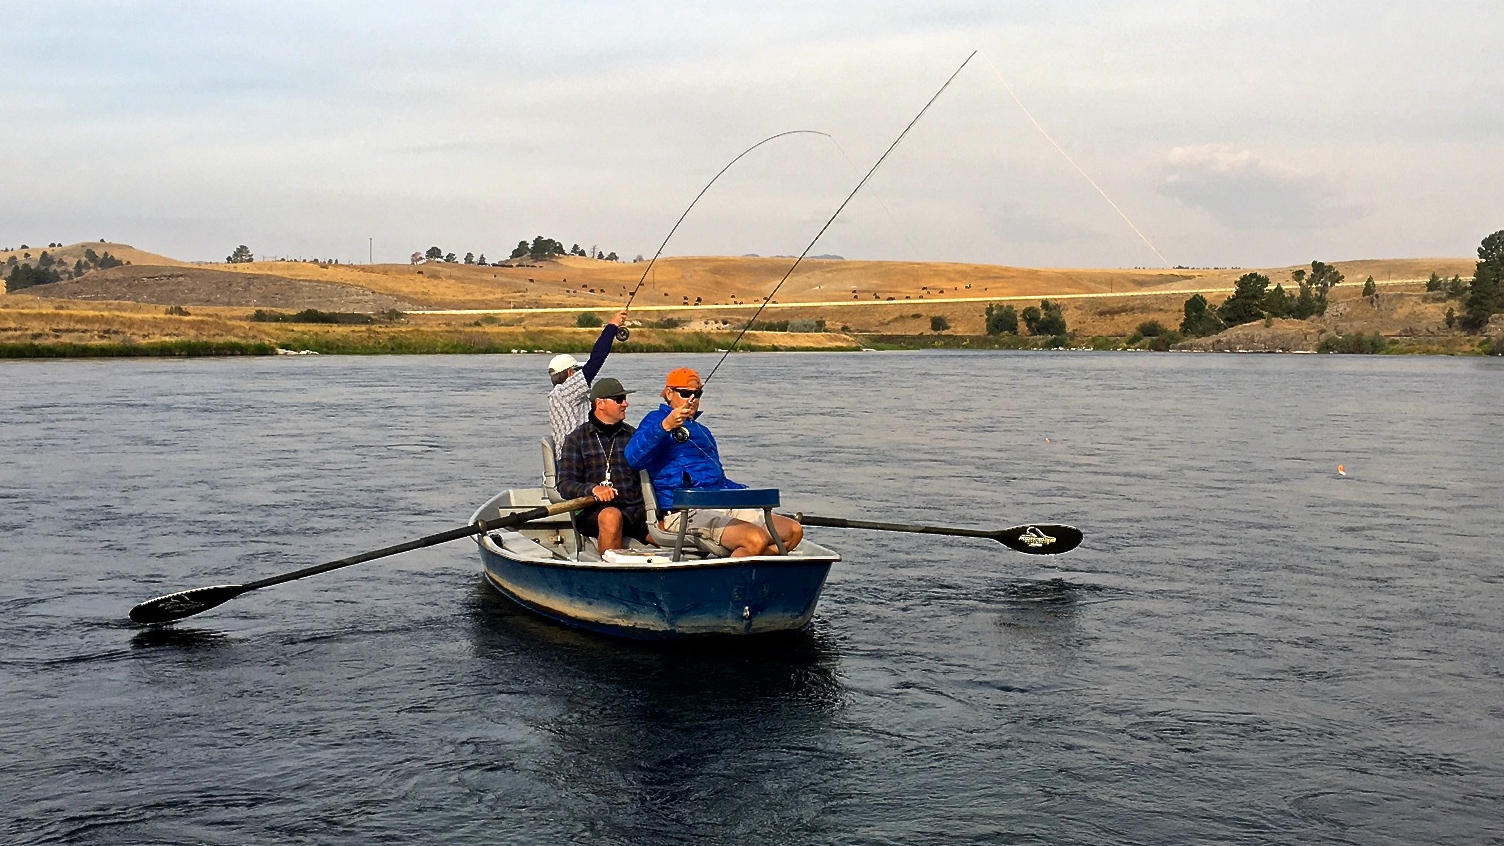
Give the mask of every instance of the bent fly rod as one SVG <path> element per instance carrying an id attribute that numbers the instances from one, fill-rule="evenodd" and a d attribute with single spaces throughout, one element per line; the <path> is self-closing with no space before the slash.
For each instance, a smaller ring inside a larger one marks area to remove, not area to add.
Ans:
<path id="1" fill-rule="evenodd" d="M 708 383 L 729 354 L 734 350 L 776 293 L 787 280 L 845 208 L 930 108 L 978 53 L 975 49 L 961 64 L 927 102 L 868 171 L 799 255 L 784 275 L 755 312 L 703 381 L 702 386 Z"/>
<path id="2" fill-rule="evenodd" d="M 644 285 L 656 261 L 660 257 L 668 242 L 699 201 L 718 180 L 724 174 L 740 160 L 761 146 L 782 137 L 799 134 L 810 134 L 831 138 L 830 134 L 814 130 L 792 130 L 775 134 L 758 142 L 745 150 L 734 158 L 718 172 L 700 191 L 684 211 L 665 237 L 657 250 L 646 266 L 639 281 L 630 293 L 622 312 L 628 311 L 633 301 Z M 625 326 L 618 328 L 615 339 L 618 343 L 627 341 L 630 333 Z"/>

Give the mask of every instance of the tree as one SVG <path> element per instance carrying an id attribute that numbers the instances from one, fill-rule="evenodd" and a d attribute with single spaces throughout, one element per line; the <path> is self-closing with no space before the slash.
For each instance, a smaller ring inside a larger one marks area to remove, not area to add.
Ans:
<path id="1" fill-rule="evenodd" d="M 443 250 L 436 246 L 431 246 L 424 254 L 425 259 L 432 261 L 437 261 L 442 259 L 444 254 Z"/>
<path id="2" fill-rule="evenodd" d="M 1189 337 L 1203 337 L 1215 334 L 1225 326 L 1211 309 L 1206 298 L 1200 294 L 1196 294 L 1185 301 L 1183 308 L 1184 316 L 1180 326 L 1181 333 Z"/>
<path id="3" fill-rule="evenodd" d="M 524 240 L 518 242 L 518 245 L 512 251 L 509 258 L 516 259 L 528 255 L 528 242 Z"/>
<path id="4" fill-rule="evenodd" d="M 418 264 L 423 261 L 424 257 L 423 253 L 415 252 L 410 255 L 410 263 L 414 265 Z"/>
<path id="5" fill-rule="evenodd" d="M 1361 296 L 1375 300 L 1377 300 L 1377 294 L 1376 283 L 1371 275 L 1366 280 L 1362 289 Z"/>
<path id="6" fill-rule="evenodd" d="M 1028 306 L 1021 312 L 1021 317 L 1027 329 L 1031 335 L 1039 335 L 1038 329 L 1042 314 L 1041 310 L 1035 306 Z"/>
<path id="7" fill-rule="evenodd" d="M 472 252 L 467 252 L 463 259 L 463 263 L 467 265 L 471 265 L 475 264 L 475 254 Z"/>
<path id="8" fill-rule="evenodd" d="M 1275 287 L 1267 292 L 1261 304 L 1267 318 L 1268 317 L 1281 318 L 1290 316 L 1295 306 L 1295 299 L 1286 292 L 1281 285 L 1275 285 Z"/>
<path id="9" fill-rule="evenodd" d="M 1067 326 L 1060 306 L 1048 300 L 1041 300 L 1040 306 L 1041 310 L 1041 318 L 1037 325 L 1038 334 L 1061 337 L 1067 334 Z"/>
<path id="10" fill-rule="evenodd" d="M 986 330 L 987 335 L 1013 334 L 1018 335 L 1018 315 L 1013 305 L 988 305 L 985 310 Z"/>
<path id="11" fill-rule="evenodd" d="M 254 257 L 247 245 L 241 244 L 235 248 L 233 252 L 227 257 L 226 262 L 234 264 L 239 263 L 249 263 L 253 261 Z M 93 252 L 91 249 L 86 252 L 86 257 Z"/>
<path id="12" fill-rule="evenodd" d="M 1068 330 L 1059 305 L 1048 300 L 1041 300 L 1039 307 L 1030 306 L 1024 309 L 1021 316 L 1031 335 L 1039 336 L 1064 336 Z"/>
<path id="13" fill-rule="evenodd" d="M 447 263 L 454 263 L 458 261 L 456 254 L 452 252 L 448 252 L 442 259 Z"/>
<path id="14" fill-rule="evenodd" d="M 34 268 L 28 263 L 22 263 L 13 267 L 6 281 L 6 290 L 12 293 L 25 288 L 54 283 L 61 281 L 60 275 L 55 271 L 48 268 Z"/>
<path id="15" fill-rule="evenodd" d="M 930 326 L 932 331 L 938 333 L 943 332 L 949 329 L 950 325 L 947 318 L 939 315 L 935 315 L 930 318 Z"/>
<path id="16" fill-rule="evenodd" d="M 555 240 L 537 235 L 527 250 L 527 255 L 536 260 L 546 260 L 558 255 L 563 255 L 565 250 L 562 244 Z"/>
<path id="17" fill-rule="evenodd" d="M 1444 281 L 1437 273 L 1433 271 L 1426 283 L 1425 287 L 1425 291 L 1429 293 L 1439 293 L 1443 291 Z"/>
<path id="18" fill-rule="evenodd" d="M 603 325 L 603 321 L 598 315 L 588 312 L 582 312 L 577 317 L 576 322 L 576 326 L 582 328 L 595 328 Z"/>
<path id="19" fill-rule="evenodd" d="M 609 261 L 616 262 L 620 261 L 620 259 L 616 252 L 612 251 L 605 256 L 604 260 Z"/>
<path id="20" fill-rule="evenodd" d="M 1484 238 L 1478 249 L 1479 260 L 1475 267 L 1475 274 L 1463 303 L 1464 313 L 1460 316 L 1459 323 L 1465 331 L 1480 332 L 1488 325 L 1491 316 L 1504 310 L 1504 229 Z"/>
<path id="21" fill-rule="evenodd" d="M 477 259 L 476 263 L 481 266 L 487 266 L 487 261 L 485 255 L 481 254 Z"/>
<path id="22" fill-rule="evenodd" d="M 1264 309 L 1264 301 L 1270 280 L 1262 274 L 1251 272 L 1244 275 L 1237 280 L 1234 293 L 1217 310 L 1217 316 L 1229 327 L 1263 319 L 1266 315 Z"/>

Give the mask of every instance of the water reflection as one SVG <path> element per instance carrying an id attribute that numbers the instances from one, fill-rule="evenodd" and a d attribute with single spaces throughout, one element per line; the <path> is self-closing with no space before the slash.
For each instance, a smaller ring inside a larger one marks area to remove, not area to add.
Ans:
<path id="1" fill-rule="evenodd" d="M 841 762 L 832 758 L 833 722 L 847 704 L 833 637 L 818 626 L 780 635 L 659 643 L 637 643 L 575 631 L 518 608 L 480 583 L 469 607 L 473 650 L 478 672 L 493 675 L 500 666 L 544 700 L 538 713 L 524 717 L 549 742 L 549 776 L 561 790 L 582 792 L 590 803 L 606 805 L 611 828 L 623 842 L 665 841 L 714 829 L 720 836 L 737 832 L 764 842 L 805 841 L 825 834 L 820 796 L 807 788 Z"/>
<path id="2" fill-rule="evenodd" d="M 130 643 L 131 649 L 173 648 L 185 651 L 196 650 L 214 647 L 226 642 L 228 637 L 222 632 L 208 629 L 186 628 L 171 626 L 153 626 L 140 631 L 131 638 Z"/>

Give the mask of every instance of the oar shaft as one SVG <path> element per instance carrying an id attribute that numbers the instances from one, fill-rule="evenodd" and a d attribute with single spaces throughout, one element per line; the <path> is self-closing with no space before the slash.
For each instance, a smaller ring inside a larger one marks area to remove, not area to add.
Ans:
<path id="1" fill-rule="evenodd" d="M 946 535 L 995 539 L 998 533 L 993 531 L 948 527 L 942 527 L 831 518 L 800 514 L 799 520 L 803 525 L 836 528 L 862 529 L 911 533 Z"/>
<path id="2" fill-rule="evenodd" d="M 247 591 L 279 584 L 393 555 L 503 528 L 513 527 L 531 521 L 585 507 L 595 502 L 594 497 L 583 497 L 565 502 L 542 506 L 465 526 L 417 539 L 245 584 L 243 589 Z"/>

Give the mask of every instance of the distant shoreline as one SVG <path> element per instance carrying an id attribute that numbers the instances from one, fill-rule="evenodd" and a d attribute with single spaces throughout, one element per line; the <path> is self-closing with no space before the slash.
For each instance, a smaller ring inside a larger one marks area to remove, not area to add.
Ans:
<path id="1" fill-rule="evenodd" d="M 271 356 L 304 353 L 351 356 L 392 355 L 491 355 L 589 352 L 589 344 L 576 342 L 531 344 L 475 342 L 440 336 L 388 336 L 366 340 L 313 335 L 280 344 L 256 341 L 171 341 L 132 343 L 0 343 L 0 359 L 177 358 Z M 1004 350 L 1036 351 L 1053 350 L 1112 352 L 1206 352 L 1228 354 L 1311 354 L 1317 350 L 1226 349 L 1222 350 L 1151 350 L 1124 345 L 1123 339 L 1102 337 L 1078 339 L 1070 347 L 1050 347 L 1048 338 L 1024 336 L 916 335 L 821 335 L 818 342 L 799 343 L 799 333 L 787 333 L 792 337 L 771 342 L 765 337 L 774 333 L 759 333 L 758 342 L 739 344 L 737 352 L 827 352 L 953 350 L 995 351 Z M 639 331 L 634 329 L 634 340 L 617 348 L 619 353 L 713 353 L 727 350 L 735 339 L 735 333 L 688 333 L 670 343 L 654 340 L 636 341 Z M 1483 355 L 1484 339 L 1468 339 L 1469 343 L 1445 344 L 1434 338 L 1391 339 L 1381 355 Z"/>

